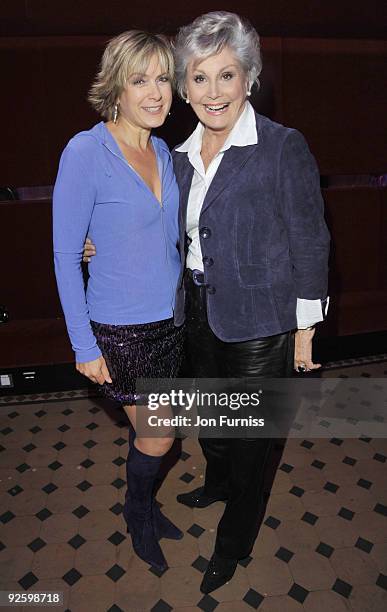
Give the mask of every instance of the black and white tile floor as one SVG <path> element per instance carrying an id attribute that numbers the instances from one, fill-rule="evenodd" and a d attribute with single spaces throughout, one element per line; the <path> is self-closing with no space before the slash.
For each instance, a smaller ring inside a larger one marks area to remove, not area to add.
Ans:
<path id="1" fill-rule="evenodd" d="M 387 609 L 387 439 L 292 439 L 287 442 L 274 483 L 262 526 L 251 556 L 240 562 L 233 580 L 210 595 L 202 596 L 199 586 L 214 544 L 216 526 L 224 506 L 219 502 L 206 509 L 190 509 L 176 503 L 175 495 L 202 484 L 204 464 L 199 445 L 193 440 L 184 440 L 182 453 L 159 492 L 158 498 L 167 513 L 186 533 L 180 542 L 161 540 L 170 568 L 160 576 L 134 555 L 121 516 L 125 490 L 126 426 L 121 413 L 82 393 L 75 396 L 48 394 L 44 397 L 9 396 L 1 405 L 0 462 L 1 511 L 0 562 L 0 589 L 24 591 L 63 591 L 64 609 L 72 612 L 209 611 L 216 610 L 220 612 L 257 610 L 261 612 L 330 611 L 382 612 Z M 357 376 L 387 377 L 387 362 L 325 370 L 324 376 Z"/>

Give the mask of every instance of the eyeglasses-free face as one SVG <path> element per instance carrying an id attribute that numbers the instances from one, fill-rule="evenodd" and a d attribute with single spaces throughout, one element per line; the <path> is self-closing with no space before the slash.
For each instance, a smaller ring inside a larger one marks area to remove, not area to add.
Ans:
<path id="1" fill-rule="evenodd" d="M 134 74 L 129 76 L 126 86 L 119 99 L 119 115 L 125 119 L 134 127 L 139 128 L 150 129 L 158 127 L 163 124 L 170 109 L 172 101 L 172 88 L 168 74 L 162 73 L 158 58 L 155 54 L 151 58 L 145 74 Z"/>
<path id="2" fill-rule="evenodd" d="M 187 97 L 192 107 L 199 119 L 207 128 L 219 132 L 227 132 L 231 131 L 242 111 L 245 103 L 248 85 L 247 78 L 241 65 L 229 47 L 224 47 L 221 52 L 201 60 L 191 60 L 188 64 L 186 86 Z"/>

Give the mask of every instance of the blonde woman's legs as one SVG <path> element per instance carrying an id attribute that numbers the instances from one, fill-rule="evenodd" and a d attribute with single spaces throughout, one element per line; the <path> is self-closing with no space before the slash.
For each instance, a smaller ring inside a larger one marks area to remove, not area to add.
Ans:
<path id="1" fill-rule="evenodd" d="M 142 407 L 130 406 L 123 406 L 130 423 L 129 443 L 130 445 L 126 464 L 127 484 L 127 491 L 123 513 L 132 539 L 134 550 L 139 557 L 153 566 L 162 571 L 168 567 L 158 541 L 162 537 L 173 539 L 181 539 L 183 534 L 169 519 L 162 514 L 158 505 L 154 498 L 154 488 L 163 457 L 170 449 L 174 440 L 169 427 L 160 432 L 164 437 L 136 437 L 136 429 L 140 429 L 138 420 Z"/>

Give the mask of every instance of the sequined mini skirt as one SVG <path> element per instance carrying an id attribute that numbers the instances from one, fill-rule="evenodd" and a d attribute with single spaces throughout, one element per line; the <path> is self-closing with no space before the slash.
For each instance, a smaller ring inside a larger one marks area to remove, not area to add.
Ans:
<path id="1" fill-rule="evenodd" d="M 144 324 L 122 325 L 103 324 L 91 321 L 91 325 L 99 347 L 104 357 L 113 383 L 104 383 L 101 387 L 102 393 L 108 398 L 127 405 L 136 405 L 136 378 L 172 378 L 177 376 L 183 356 L 184 334 L 184 326 L 175 327 L 173 318 Z"/>

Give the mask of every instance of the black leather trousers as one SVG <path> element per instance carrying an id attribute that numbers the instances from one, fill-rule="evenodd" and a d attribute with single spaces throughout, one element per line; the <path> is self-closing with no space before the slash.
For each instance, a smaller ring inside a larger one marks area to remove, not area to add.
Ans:
<path id="1" fill-rule="evenodd" d="M 249 555 L 255 541 L 259 525 L 258 520 L 264 506 L 263 490 L 265 467 L 273 441 L 267 438 L 247 439 L 236 438 L 232 439 L 199 438 L 200 443 L 207 462 L 205 480 L 205 493 L 228 498 L 224 513 L 218 526 L 215 550 L 220 555 L 227 558 L 243 558 Z M 291 376 L 293 368 L 294 340 L 290 332 L 264 338 L 258 338 L 250 341 L 226 343 L 218 339 L 211 330 L 207 320 L 205 287 L 195 285 L 188 274 L 185 278 L 187 301 L 185 364 L 181 375 L 189 377 L 216 378 L 260 377 L 271 378 Z"/>

